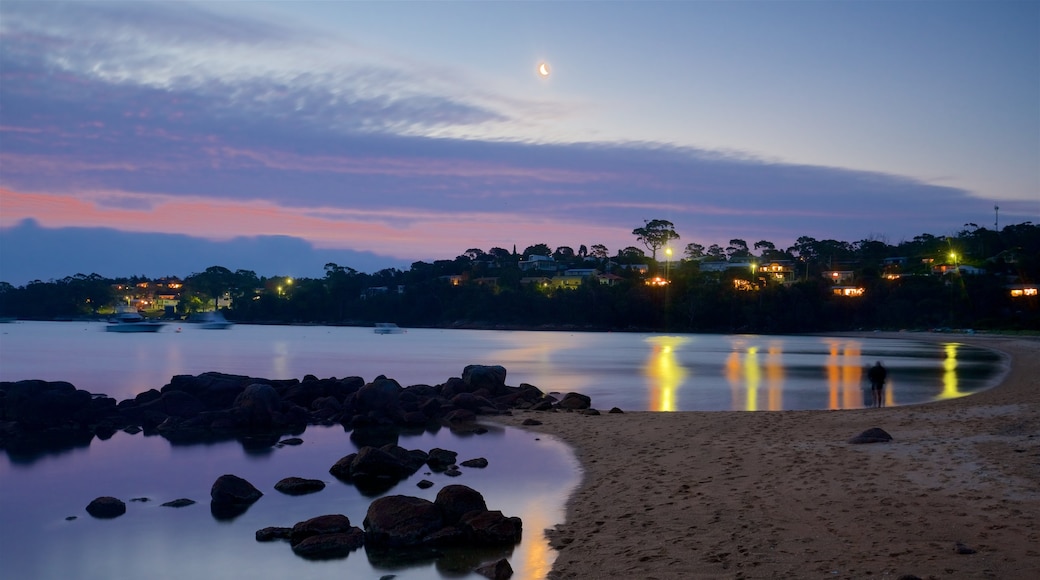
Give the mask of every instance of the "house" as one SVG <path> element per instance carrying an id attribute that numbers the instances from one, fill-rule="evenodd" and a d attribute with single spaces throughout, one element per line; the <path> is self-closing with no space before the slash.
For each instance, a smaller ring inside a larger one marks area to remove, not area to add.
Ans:
<path id="1" fill-rule="evenodd" d="M 794 270 L 793 263 L 789 261 L 773 261 L 762 265 L 757 269 L 760 275 L 776 282 L 784 283 L 791 282 L 794 277 Z"/>
<path id="2" fill-rule="evenodd" d="M 518 265 L 521 271 L 556 272 L 558 268 L 557 264 L 552 257 L 546 256 L 530 255 L 527 260 L 519 260 Z"/>
<path id="3" fill-rule="evenodd" d="M 613 286 L 625 279 L 620 276 L 609 273 L 604 273 L 596 276 L 599 282 L 604 285 Z"/>
<path id="4" fill-rule="evenodd" d="M 555 277 L 550 280 L 551 286 L 557 288 L 575 289 L 581 286 L 586 277 L 587 276 L 570 276 L 564 275 Z"/>
<path id="5" fill-rule="evenodd" d="M 854 271 L 850 270 L 829 270 L 822 273 L 823 277 L 829 280 L 834 284 L 841 284 L 852 281 L 854 278 Z"/>
<path id="6" fill-rule="evenodd" d="M 464 279 L 464 275 L 445 275 L 443 276 L 439 276 L 439 280 L 445 281 L 451 286 L 459 286 L 463 283 Z"/>
<path id="7" fill-rule="evenodd" d="M 540 288 L 548 288 L 550 284 L 550 278 L 543 276 L 537 276 L 533 277 L 524 277 L 520 279 L 520 285 L 533 285 Z"/>
<path id="8" fill-rule="evenodd" d="M 566 276 L 570 276 L 589 277 L 595 276 L 600 273 L 596 268 L 573 268 L 571 269 L 565 270 L 563 274 Z"/>
<path id="9" fill-rule="evenodd" d="M 1038 285 L 1022 284 L 1014 284 L 1005 287 L 1009 290 L 1011 298 L 1034 297 L 1038 297 Z"/>
<path id="10" fill-rule="evenodd" d="M 865 293 L 865 289 L 861 287 L 849 286 L 835 286 L 831 289 L 834 295 L 848 297 L 857 297 L 861 296 Z"/>

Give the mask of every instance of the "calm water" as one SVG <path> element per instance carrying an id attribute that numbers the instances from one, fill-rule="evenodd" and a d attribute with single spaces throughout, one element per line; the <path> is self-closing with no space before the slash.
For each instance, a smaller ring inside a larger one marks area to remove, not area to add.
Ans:
<path id="1" fill-rule="evenodd" d="M 226 331 L 205 331 L 191 325 L 172 325 L 155 335 L 106 334 L 101 323 L 21 323 L 0 325 L 0 380 L 39 379 L 68 381 L 80 388 L 120 399 L 166 384 L 173 375 L 218 371 L 271 378 L 389 375 L 403 384 L 437 384 L 460 374 L 466 364 L 501 364 L 508 369 L 507 384 L 531 383 L 547 391 L 577 391 L 590 395 L 596 408 L 620 407 L 626 410 L 717 410 L 844 409 L 862 407 L 866 366 L 881 359 L 890 370 L 889 404 L 909 404 L 966 395 L 992 385 L 1004 372 L 1003 360 L 991 352 L 960 345 L 852 338 L 420 330 L 378 337 L 368 329 L 325 327 L 239 326 Z M 266 526 L 285 526 L 324 513 L 343 513 L 359 526 L 371 500 L 327 474 L 334 461 L 358 448 L 341 428 L 308 428 L 304 445 L 254 453 L 234 442 L 174 447 L 162 438 L 123 434 L 74 450 L 16 461 L 0 454 L 0 560 L 5 578 L 190 578 L 241 576 L 256 578 L 374 578 L 393 573 L 398 578 L 479 578 L 453 571 L 453 561 L 400 568 L 370 560 L 363 549 L 342 560 L 311 562 L 295 557 L 286 543 L 256 543 L 253 532 Z M 508 552 L 464 556 L 485 561 L 508 556 L 518 578 L 543 578 L 555 557 L 542 533 L 563 519 L 565 499 L 578 483 L 578 466 L 569 449 L 554 439 L 512 429 L 494 428 L 486 435 L 461 437 L 444 430 L 401 437 L 397 443 L 408 449 L 440 447 L 459 451 L 459 460 L 487 456 L 488 469 L 465 469 L 459 479 L 421 471 L 388 492 L 432 499 L 443 485 L 459 482 L 480 490 L 490 507 L 524 519 L 524 541 Z M 207 505 L 210 484 L 224 472 L 246 477 L 266 495 L 232 522 L 214 520 Z M 83 511 L 89 500 L 102 495 L 153 500 L 128 503 L 128 514 L 113 520 L 94 520 Z M 292 498 L 273 490 L 274 483 L 288 475 L 323 479 L 329 486 L 317 494 Z M 180 510 L 158 505 L 182 496 L 200 503 Z M 414 485 L 423 477 L 437 484 L 425 492 Z"/>

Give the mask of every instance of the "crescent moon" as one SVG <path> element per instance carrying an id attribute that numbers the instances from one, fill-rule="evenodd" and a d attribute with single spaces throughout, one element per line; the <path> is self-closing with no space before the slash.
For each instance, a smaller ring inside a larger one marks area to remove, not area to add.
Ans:
<path id="1" fill-rule="evenodd" d="M 550 72 L 548 65 L 545 63 L 541 63 L 539 66 L 538 71 L 541 76 L 545 77 L 549 76 Z"/>

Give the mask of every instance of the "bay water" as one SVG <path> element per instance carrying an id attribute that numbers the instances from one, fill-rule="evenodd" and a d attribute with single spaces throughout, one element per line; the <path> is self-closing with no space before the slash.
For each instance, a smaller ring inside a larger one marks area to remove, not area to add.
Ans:
<path id="1" fill-rule="evenodd" d="M 341 512 L 359 526 L 372 499 L 327 474 L 333 462 L 359 448 L 342 427 L 309 427 L 302 435 L 303 445 L 254 450 L 232 441 L 199 445 L 174 445 L 160 437 L 120 433 L 84 447 L 30 457 L 0 455 L 0 556 L 5 576 L 24 578 L 179 578 L 244 576 L 254 578 L 478 578 L 466 572 L 472 563 L 507 557 L 519 578 L 544 578 L 555 557 L 543 532 L 563 520 L 565 500 L 580 480 L 579 466 L 569 448 L 551 437 L 490 425 L 487 434 L 460 436 L 445 429 L 400 435 L 396 443 L 408 449 L 444 448 L 459 452 L 459 461 L 482 456 L 491 462 L 485 469 L 465 469 L 458 479 L 423 470 L 386 492 L 433 499 L 443 485 L 465 484 L 483 493 L 489 508 L 524 520 L 524 539 L 511 550 L 458 553 L 440 560 L 405 564 L 372 559 L 363 548 L 344 559 L 316 562 L 296 558 L 286 543 L 256 543 L 253 532 L 266 526 L 287 526 L 318 515 Z M 167 383 L 173 375 L 215 371 L 275 379 L 385 375 L 406 385 L 442 383 L 470 364 L 500 364 L 508 370 L 507 384 L 531 383 L 546 392 L 577 391 L 591 396 L 594 408 L 631 411 L 845 409 L 865 406 L 866 368 L 879 359 L 889 370 L 888 405 L 911 404 L 968 395 L 995 384 L 1007 367 L 997 353 L 956 343 L 872 338 L 797 336 L 697 335 L 412 329 L 400 334 L 376 335 L 370 328 L 238 325 L 228 330 L 203 330 L 196 325 L 173 323 L 154 335 L 106 333 L 102 322 L 19 322 L 0 326 L 0 382 L 27 379 L 65 380 L 82 389 L 123 399 Z M 231 521 L 214 519 L 207 505 L 210 485 L 221 473 L 239 474 L 266 494 L 245 513 Z M 92 499 L 106 494 L 128 501 L 128 514 L 112 520 L 95 520 L 83 510 Z M 286 476 L 322 479 L 329 485 L 320 493 L 295 497 L 279 494 L 272 485 Z M 160 507 L 161 503 L 183 497 L 199 502 L 186 508 Z M 415 486 L 421 478 L 436 483 L 426 491 Z"/>

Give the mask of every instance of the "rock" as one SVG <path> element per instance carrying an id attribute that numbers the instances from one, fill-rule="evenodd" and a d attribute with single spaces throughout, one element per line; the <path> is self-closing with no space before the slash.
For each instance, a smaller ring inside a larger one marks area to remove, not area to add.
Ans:
<path id="1" fill-rule="evenodd" d="M 598 410 L 593 408 L 588 408 L 590 409 L 584 409 L 579 411 L 580 414 L 588 416 L 598 416 L 601 414 Z"/>
<path id="2" fill-rule="evenodd" d="M 226 474 L 218 477 L 211 488 L 211 499 L 213 504 L 224 505 L 249 505 L 258 500 L 264 494 L 246 480 L 232 474 Z"/>
<path id="3" fill-rule="evenodd" d="M 456 525 L 465 514 L 474 511 L 482 512 L 487 511 L 487 506 L 482 494 L 467 486 L 461 485 L 448 485 L 439 490 L 434 502 L 441 510 L 444 516 L 444 520 L 447 525 Z"/>
<path id="4" fill-rule="evenodd" d="M 863 444 L 885 442 L 890 442 L 893 438 L 886 432 L 880 428 L 874 427 L 863 432 L 855 437 L 848 440 L 848 444 Z"/>
<path id="5" fill-rule="evenodd" d="M 525 426 L 535 426 L 544 424 L 541 421 L 534 419 L 529 418 L 524 420 L 521 424 Z"/>
<path id="6" fill-rule="evenodd" d="M 126 505 L 123 501 L 113 497 L 107 496 L 103 496 L 95 499 L 88 504 L 86 510 L 91 516 L 101 519 L 109 519 L 121 516 L 126 513 Z"/>
<path id="7" fill-rule="evenodd" d="M 416 472 L 427 461 L 428 455 L 420 450 L 407 450 L 391 443 L 379 448 L 366 446 L 361 448 L 358 453 L 343 457 L 330 468 L 330 473 L 342 481 L 353 483 L 365 494 L 374 495 L 390 489 L 394 484 Z"/>
<path id="8" fill-rule="evenodd" d="M 488 459 L 480 457 L 482 458 L 476 458 L 464 461 L 461 464 L 462 466 L 472 468 L 486 468 L 489 464 Z"/>
<path id="9" fill-rule="evenodd" d="M 608 412 L 608 414 L 622 414 L 625 412 L 624 411 L 617 407 L 612 407 Z"/>
<path id="10" fill-rule="evenodd" d="M 960 542 L 956 542 L 954 550 L 957 554 L 966 555 L 974 554 L 978 551 Z"/>
<path id="11" fill-rule="evenodd" d="M 416 485 L 421 489 L 426 489 L 430 488 L 434 486 L 434 483 L 428 480 L 424 479 L 419 481 Z"/>
<path id="12" fill-rule="evenodd" d="M 171 507 L 178 508 L 185 507 L 197 503 L 193 500 L 185 498 L 181 498 L 161 504 L 162 507 Z"/>
<path id="13" fill-rule="evenodd" d="M 348 517 L 341 514 L 329 514 L 315 517 L 295 524 L 291 530 L 290 541 L 293 545 L 301 542 L 307 538 L 318 535 L 342 533 L 348 532 L 352 527 Z"/>
<path id="14" fill-rule="evenodd" d="M 235 399 L 232 406 L 236 412 L 236 416 L 243 422 L 243 426 L 250 428 L 270 428 L 277 424 L 276 414 L 281 406 L 281 400 L 275 388 L 268 384 L 254 383 L 247 386 Z"/>
<path id="15" fill-rule="evenodd" d="M 296 477 L 289 477 L 281 480 L 273 486 L 276 490 L 289 495 L 302 495 L 317 492 L 324 489 L 326 485 L 323 481 L 315 479 L 308 479 Z"/>
<path id="16" fill-rule="evenodd" d="M 494 563 L 485 565 L 477 568 L 475 572 L 487 578 L 494 580 L 507 580 L 513 576 L 513 570 L 508 561 L 503 558 Z"/>
<path id="17" fill-rule="evenodd" d="M 434 472 L 442 472 L 454 465 L 457 459 L 457 452 L 438 448 L 430 449 L 426 463 Z"/>
<path id="18" fill-rule="evenodd" d="M 481 546 L 496 546 L 513 545 L 521 541 L 522 529 L 521 518 L 504 516 L 501 511 L 471 511 L 464 515 L 460 521 L 460 527 L 466 530 L 473 544 Z"/>
<path id="19" fill-rule="evenodd" d="M 303 441 L 301 438 L 295 437 L 293 438 L 289 438 L 279 441 L 277 445 L 284 446 L 297 446 L 302 445 Z"/>
<path id="20" fill-rule="evenodd" d="M 493 396 L 497 396 L 505 393 L 505 381 L 507 372 L 505 368 L 499 365 L 469 365 L 464 368 L 462 375 L 462 380 L 469 388 L 471 393 L 480 390 L 485 390 Z"/>
<path id="21" fill-rule="evenodd" d="M 472 422 L 476 420 L 476 415 L 473 411 L 466 409 L 458 408 L 451 411 L 444 416 L 443 420 L 448 423 L 461 423 Z"/>
<path id="22" fill-rule="evenodd" d="M 575 410 L 588 409 L 591 405 L 591 398 L 585 395 L 578 393 L 571 392 L 566 394 L 557 405 L 562 409 Z"/>
<path id="23" fill-rule="evenodd" d="M 292 528 L 282 527 L 267 527 L 255 532 L 255 539 L 259 542 L 268 542 L 276 540 L 288 540 L 291 534 Z"/>
<path id="24" fill-rule="evenodd" d="M 292 546 L 293 552 L 298 556 L 309 559 L 330 559 L 347 557 L 350 552 L 358 549 L 364 545 L 365 535 L 361 529 L 355 527 L 346 532 L 318 535 L 310 537 Z"/>
<path id="25" fill-rule="evenodd" d="M 399 495 L 380 497 L 370 504 L 364 523 L 366 545 L 377 548 L 401 548 L 419 546 L 427 536 L 441 529 L 444 523 L 442 510 L 432 502 L 424 499 Z"/>

